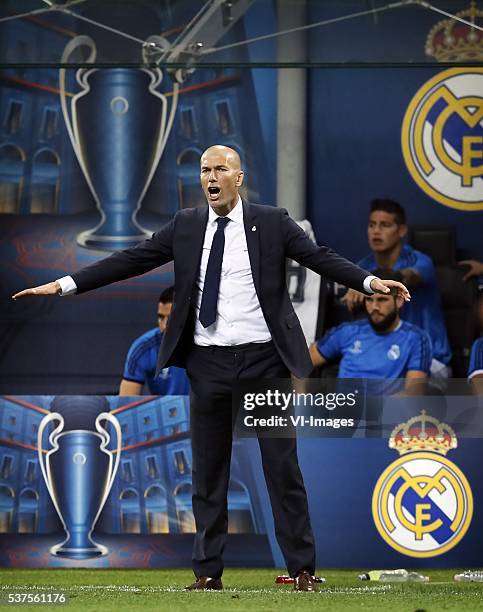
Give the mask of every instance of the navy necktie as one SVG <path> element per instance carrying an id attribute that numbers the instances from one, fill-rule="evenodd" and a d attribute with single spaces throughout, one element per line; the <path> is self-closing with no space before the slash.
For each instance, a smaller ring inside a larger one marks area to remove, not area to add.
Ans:
<path id="1" fill-rule="evenodd" d="M 228 217 L 221 217 L 216 220 L 218 226 L 213 239 L 207 266 L 202 297 L 199 315 L 199 319 L 204 328 L 206 328 L 215 322 L 217 314 L 217 306 L 221 271 L 225 241 L 224 229 L 230 220 Z"/>

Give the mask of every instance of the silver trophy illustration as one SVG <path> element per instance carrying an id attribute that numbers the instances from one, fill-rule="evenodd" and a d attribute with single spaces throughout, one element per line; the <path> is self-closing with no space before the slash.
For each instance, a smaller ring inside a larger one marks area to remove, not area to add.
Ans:
<path id="1" fill-rule="evenodd" d="M 44 417 L 40 424 L 38 434 L 38 452 L 41 469 L 50 496 L 67 534 L 65 540 L 50 549 L 51 554 L 70 558 L 84 559 L 108 554 L 108 548 L 95 542 L 91 535 L 103 508 L 113 484 L 119 464 L 121 448 L 121 428 L 119 422 L 112 414 L 105 412 L 98 415 L 95 422 L 97 432 L 80 429 L 64 432 L 64 419 L 60 413 L 52 412 Z M 102 420 L 112 424 L 116 437 L 115 450 L 107 449 L 111 438 L 107 430 L 101 424 Z M 46 428 L 51 422 L 59 422 L 47 439 L 52 447 L 49 451 L 43 448 L 43 435 Z"/>
<path id="2" fill-rule="evenodd" d="M 66 90 L 66 68 L 61 68 L 59 75 L 61 107 L 72 146 L 101 216 L 99 223 L 94 227 L 77 235 L 77 243 L 88 248 L 111 250 L 130 247 L 150 236 L 151 232 L 142 227 L 135 218 L 160 160 L 172 127 L 177 106 L 179 84 L 175 82 L 171 93 L 167 95 L 158 91 L 164 73 L 158 68 L 129 69 L 125 68 L 81 68 L 76 71 L 76 80 L 81 89 L 77 94 L 68 96 Z M 65 65 L 73 53 L 83 47 L 90 51 L 86 63 L 94 63 L 96 56 L 96 45 L 89 36 L 77 36 L 65 47 L 61 61 Z M 161 49 L 170 47 L 168 41 L 157 35 L 147 39 L 143 52 L 145 56 L 151 48 Z"/>

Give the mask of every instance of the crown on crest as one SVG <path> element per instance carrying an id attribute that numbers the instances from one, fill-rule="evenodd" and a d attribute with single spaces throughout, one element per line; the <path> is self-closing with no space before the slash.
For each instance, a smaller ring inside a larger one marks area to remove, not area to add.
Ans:
<path id="1" fill-rule="evenodd" d="M 389 447 L 398 451 L 400 455 L 418 451 L 432 451 L 444 455 L 451 449 L 457 448 L 457 439 L 453 429 L 449 425 L 442 423 L 437 419 L 426 414 L 426 410 L 422 410 L 420 415 L 411 418 L 405 423 L 400 424 L 394 428 L 389 439 Z"/>
<path id="2" fill-rule="evenodd" d="M 442 62 L 461 61 L 483 61 L 483 32 L 475 27 L 470 26 L 453 19 L 447 19 L 437 23 L 429 32 L 426 42 L 425 50 L 426 54 L 433 57 Z M 470 7 L 455 14 L 455 16 L 463 18 L 475 25 L 479 26 L 483 26 L 483 11 L 477 8 L 476 2 L 472 0 Z"/>

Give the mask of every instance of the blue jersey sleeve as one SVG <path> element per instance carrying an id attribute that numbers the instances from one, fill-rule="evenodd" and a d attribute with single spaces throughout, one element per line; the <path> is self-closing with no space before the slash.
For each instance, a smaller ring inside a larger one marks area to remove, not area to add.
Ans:
<path id="1" fill-rule="evenodd" d="M 421 277 L 424 285 L 435 284 L 436 282 L 435 272 L 434 265 L 431 258 L 427 255 L 419 251 L 413 251 L 412 256 L 412 261 L 408 267 L 416 271 Z"/>
<path id="2" fill-rule="evenodd" d="M 479 338 L 473 343 L 471 353 L 468 374 L 469 377 L 473 375 L 478 372 L 483 372 L 483 338 Z"/>
<path id="3" fill-rule="evenodd" d="M 337 359 L 342 356 L 341 338 L 342 332 L 341 325 L 330 330 L 316 343 L 317 349 L 322 356 L 327 360 Z"/>
<path id="4" fill-rule="evenodd" d="M 145 345 L 137 339 L 131 346 L 128 352 L 125 363 L 123 374 L 123 379 L 140 383 L 144 383 L 146 379 L 146 353 L 147 353 Z"/>
<path id="5" fill-rule="evenodd" d="M 422 330 L 417 333 L 415 332 L 411 334 L 411 345 L 410 357 L 408 363 L 407 370 L 425 372 L 429 374 L 432 360 L 432 347 L 430 338 L 428 334 Z"/>

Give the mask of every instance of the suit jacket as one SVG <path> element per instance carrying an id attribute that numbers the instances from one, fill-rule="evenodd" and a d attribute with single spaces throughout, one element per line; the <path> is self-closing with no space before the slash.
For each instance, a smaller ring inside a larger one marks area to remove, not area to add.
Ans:
<path id="1" fill-rule="evenodd" d="M 289 297 L 286 284 L 286 258 L 290 258 L 324 276 L 359 291 L 364 291 L 363 282 L 368 273 L 325 246 L 316 246 L 283 208 L 243 203 L 245 231 L 254 284 L 261 307 L 275 346 L 288 369 L 299 377 L 309 376 L 312 366 L 305 338 Z M 180 210 L 174 218 L 151 237 L 135 247 L 118 252 L 73 274 L 78 294 L 143 273 L 174 260 L 175 294 L 173 307 L 158 358 L 158 370 L 169 365 L 184 366 L 186 354 L 193 342 L 194 320 L 194 306 L 196 299 L 196 285 L 208 216 L 208 207 Z"/>

